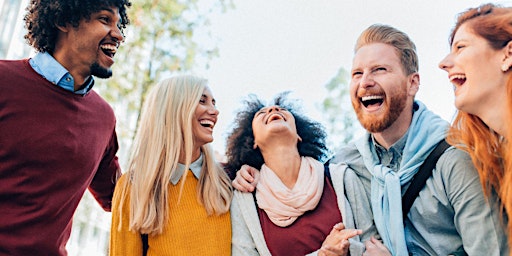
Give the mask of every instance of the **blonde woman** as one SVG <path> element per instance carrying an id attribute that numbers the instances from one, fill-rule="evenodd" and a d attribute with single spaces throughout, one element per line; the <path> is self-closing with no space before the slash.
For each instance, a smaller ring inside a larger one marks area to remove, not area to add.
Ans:
<path id="1" fill-rule="evenodd" d="M 110 255 L 230 255 L 231 241 L 231 225 L 229 211 L 232 194 L 229 178 L 214 159 L 214 155 L 209 143 L 213 141 L 212 133 L 219 113 L 215 106 L 215 100 L 205 79 L 188 75 L 180 75 L 161 81 L 150 92 L 143 107 L 139 130 L 136 136 L 128 170 L 119 180 L 114 194 L 110 243 Z"/>

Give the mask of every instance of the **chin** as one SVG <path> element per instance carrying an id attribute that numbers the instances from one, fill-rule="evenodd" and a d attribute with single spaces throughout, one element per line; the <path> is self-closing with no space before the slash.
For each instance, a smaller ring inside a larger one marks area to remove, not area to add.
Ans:
<path id="1" fill-rule="evenodd" d="M 97 63 L 93 63 L 91 66 L 91 75 L 95 76 L 96 77 L 106 79 L 106 78 L 110 78 L 112 75 L 112 71 L 110 68 L 106 68 L 101 66 Z"/>

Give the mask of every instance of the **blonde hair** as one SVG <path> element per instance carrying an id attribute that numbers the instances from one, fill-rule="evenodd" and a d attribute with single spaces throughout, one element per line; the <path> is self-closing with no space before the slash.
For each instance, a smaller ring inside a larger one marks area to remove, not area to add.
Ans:
<path id="1" fill-rule="evenodd" d="M 170 202 L 168 193 L 171 177 L 177 170 L 178 160 L 183 153 L 185 157 L 185 168 L 188 169 L 192 159 L 194 138 L 193 140 L 192 122 L 196 108 L 207 84 L 207 80 L 191 75 L 181 75 L 166 79 L 158 83 L 149 93 L 143 107 L 139 129 L 136 135 L 127 173 L 129 179 L 121 191 L 122 195 L 119 206 L 125 203 L 129 203 L 129 226 L 131 230 L 145 234 L 158 234 L 162 232 L 168 216 Z M 214 153 L 210 145 L 206 144 L 201 146 L 204 161 L 198 183 L 197 196 L 198 200 L 204 207 L 209 215 L 215 214 L 219 215 L 228 212 L 232 196 L 232 190 L 230 181 L 226 173 L 216 162 L 214 158 Z M 181 186 L 185 181 L 185 172 L 181 179 Z M 130 200 L 125 202 L 128 192 Z M 123 211 L 119 211 L 120 217 Z"/>
<path id="2" fill-rule="evenodd" d="M 415 45 L 409 37 L 403 32 L 397 29 L 387 25 L 375 24 L 369 27 L 362 32 L 357 41 L 354 50 L 356 51 L 363 46 L 374 43 L 382 43 L 394 47 L 397 53 L 400 58 L 403 69 L 407 75 L 409 75 L 418 72 L 418 58 Z"/>

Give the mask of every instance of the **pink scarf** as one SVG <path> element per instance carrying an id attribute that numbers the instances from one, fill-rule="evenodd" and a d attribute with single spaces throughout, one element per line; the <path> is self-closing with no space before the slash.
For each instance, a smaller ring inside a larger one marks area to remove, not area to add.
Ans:
<path id="1" fill-rule="evenodd" d="M 275 173 L 263 163 L 260 173 L 260 180 L 257 186 L 256 198 L 258 206 L 265 211 L 272 222 L 277 226 L 284 227 L 291 225 L 295 220 L 307 211 L 315 208 L 320 200 L 323 191 L 324 181 L 324 167 L 322 163 L 310 157 L 301 157 L 301 165 L 296 183 L 292 189 L 287 188 Z"/>

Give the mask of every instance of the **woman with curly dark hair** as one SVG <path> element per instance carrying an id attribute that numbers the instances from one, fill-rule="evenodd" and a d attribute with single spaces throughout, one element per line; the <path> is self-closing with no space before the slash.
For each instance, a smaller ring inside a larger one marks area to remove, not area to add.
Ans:
<path id="1" fill-rule="evenodd" d="M 326 156 L 327 148 L 325 144 L 326 134 L 321 124 L 312 120 L 301 114 L 296 101 L 287 100 L 287 93 L 283 93 L 274 99 L 273 103 L 267 106 L 253 94 L 245 102 L 245 109 L 236 114 L 235 123 L 227 142 L 227 158 L 226 169 L 232 173 L 239 169 L 245 164 L 260 168 L 260 178 L 254 194 L 236 191 L 231 207 L 232 229 L 232 255 L 303 255 L 311 253 L 345 255 L 361 255 L 364 246 L 360 241 L 359 234 L 368 237 L 376 233 L 372 222 L 362 223 L 352 215 L 351 207 L 345 196 L 344 189 L 344 179 L 348 179 L 356 189 L 349 192 L 353 194 L 364 193 L 354 174 L 343 165 L 331 165 L 327 169 L 322 162 Z M 361 215 L 370 216 L 369 208 L 369 202 L 359 201 L 357 207 L 362 210 Z M 329 168 L 333 170 L 331 183 Z"/>
<path id="2" fill-rule="evenodd" d="M 0 181 L 0 255 L 67 255 L 65 247 L 70 235 L 73 213 L 87 188 L 105 210 L 110 211 L 115 182 L 121 173 L 116 155 L 118 148 L 115 126 L 116 120 L 112 108 L 93 89 L 94 77 L 110 78 L 115 53 L 124 39 L 123 30 L 129 21 L 125 10 L 132 4 L 127 0 L 31 0 L 25 17 L 27 32 L 26 39 L 38 52 L 33 58 L 18 60 L 0 60 Z"/>

